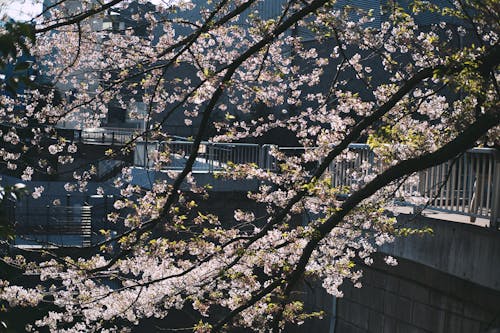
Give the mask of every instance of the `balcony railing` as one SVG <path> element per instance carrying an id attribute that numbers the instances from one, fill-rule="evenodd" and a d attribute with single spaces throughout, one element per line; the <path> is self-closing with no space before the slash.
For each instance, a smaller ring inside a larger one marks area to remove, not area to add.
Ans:
<path id="1" fill-rule="evenodd" d="M 115 145 L 123 145 L 130 141 L 138 131 L 138 129 L 130 128 L 89 128 L 79 131 L 75 131 L 75 140 L 87 144 L 92 144 Z"/>
<path id="2" fill-rule="evenodd" d="M 500 225 L 500 155 L 497 150 L 488 148 L 476 148 L 470 150 L 453 160 L 420 172 L 416 176 L 418 181 L 406 182 L 402 187 L 407 193 L 411 193 L 426 200 L 426 207 L 446 212 L 468 215 L 473 223 L 477 217 L 489 219 L 491 225 Z M 231 163 L 237 164 L 252 163 L 265 170 L 277 171 L 275 158 L 270 153 L 272 145 L 265 145 L 234 143 L 219 143 L 203 142 L 198 149 L 198 154 L 193 167 L 193 171 L 212 172 L 222 170 Z M 381 172 L 387 167 L 366 144 L 350 144 L 348 157 L 332 163 L 329 169 L 332 185 L 336 187 L 361 185 L 367 178 Z M 135 151 L 134 164 L 141 167 L 152 168 L 158 158 L 158 152 L 169 151 L 169 162 L 162 165 L 162 169 L 175 170 L 182 170 L 193 148 L 193 143 L 188 141 L 170 141 L 168 142 L 138 142 Z M 303 147 L 275 147 L 286 156 L 301 156 L 307 149 Z M 305 168 L 313 170 L 318 163 L 310 162 Z"/>
<path id="3" fill-rule="evenodd" d="M 419 195 L 426 200 L 425 207 L 451 213 L 468 215 L 473 223 L 477 217 L 489 219 L 491 226 L 500 226 L 500 155 L 497 150 L 488 148 L 473 148 L 455 159 L 420 172 L 416 176 L 418 181 L 408 182 L 403 185 L 405 191 Z M 354 156 L 350 159 L 332 163 L 330 171 L 333 186 L 350 186 L 360 182 L 366 176 L 372 175 L 383 170 L 385 167 L 381 161 L 376 159 L 374 154 L 366 144 L 354 144 L 349 147 L 350 151 Z"/>
<path id="4" fill-rule="evenodd" d="M 207 172 L 221 171 L 231 164 L 243 164 L 252 163 L 263 169 L 270 169 L 272 166 L 272 157 L 269 155 L 270 145 L 261 146 L 257 144 L 233 143 L 222 143 L 202 142 L 198 149 L 198 153 L 192 171 Z M 157 152 L 168 152 L 168 162 L 163 162 L 162 167 L 169 170 L 182 170 L 185 166 L 186 162 L 193 150 L 193 142 L 187 141 L 151 142 L 142 142 L 137 142 L 134 157 L 134 165 L 142 167 L 151 168 L 161 159 Z"/>

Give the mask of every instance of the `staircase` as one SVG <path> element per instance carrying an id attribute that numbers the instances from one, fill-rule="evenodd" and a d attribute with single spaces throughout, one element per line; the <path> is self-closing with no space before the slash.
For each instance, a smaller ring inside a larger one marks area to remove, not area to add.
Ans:
<path id="1" fill-rule="evenodd" d="M 92 206 L 82 206 L 81 211 L 81 227 L 82 245 L 83 247 L 87 247 L 91 246 L 92 228 Z"/>

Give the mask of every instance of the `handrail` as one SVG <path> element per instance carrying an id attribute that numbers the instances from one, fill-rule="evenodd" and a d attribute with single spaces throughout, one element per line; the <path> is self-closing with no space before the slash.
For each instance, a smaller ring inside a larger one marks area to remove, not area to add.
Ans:
<path id="1" fill-rule="evenodd" d="M 469 216 L 471 222 L 475 222 L 477 217 L 490 219 L 490 226 L 496 228 L 500 226 L 500 152 L 493 148 L 474 148 L 468 150 L 458 157 L 445 163 L 429 168 L 418 173 L 416 183 L 406 182 L 402 187 L 408 192 L 420 195 L 426 200 L 426 207 L 441 211 Z M 349 146 L 350 150 L 355 153 L 355 159 L 348 161 L 337 161 L 332 163 L 330 170 L 333 186 L 349 186 L 361 180 L 364 176 L 376 174 L 375 170 L 381 171 L 386 167 L 375 155 L 368 145 L 358 144 Z M 362 169 L 360 165 L 368 161 L 370 169 Z M 353 171 L 357 171 L 357 177 L 352 177 Z"/>
<path id="2" fill-rule="evenodd" d="M 261 146 L 257 144 L 243 143 L 218 143 L 203 141 L 199 146 L 196 160 L 193 166 L 193 171 L 213 172 L 222 170 L 232 163 L 237 164 L 252 163 L 260 167 L 268 165 L 269 155 L 267 146 Z M 193 142 L 187 141 L 152 141 L 148 142 L 140 141 L 136 143 L 134 155 L 134 165 L 137 166 L 150 168 L 159 163 L 159 157 L 157 152 L 164 152 L 168 151 L 170 160 L 168 163 L 163 163 L 162 168 L 170 170 L 178 170 L 183 169 L 188 157 L 192 152 Z"/>

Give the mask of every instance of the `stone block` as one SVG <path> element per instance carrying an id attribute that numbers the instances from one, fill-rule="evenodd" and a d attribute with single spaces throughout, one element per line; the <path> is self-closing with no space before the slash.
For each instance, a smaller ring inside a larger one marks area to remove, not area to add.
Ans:
<path id="1" fill-rule="evenodd" d="M 399 286 L 399 293 L 400 295 L 422 303 L 429 303 L 429 290 L 423 286 L 414 283 L 409 281 L 401 280 Z"/>
<path id="2" fill-rule="evenodd" d="M 386 278 L 385 289 L 389 291 L 397 293 L 399 290 L 400 278 L 394 276 L 388 275 Z"/>
<path id="3" fill-rule="evenodd" d="M 369 332 L 356 326 L 351 324 L 351 323 L 343 321 L 341 321 L 337 323 L 335 332 L 350 333 L 367 333 Z"/>
<path id="4" fill-rule="evenodd" d="M 462 318 L 462 329 L 461 333 L 482 333 L 480 327 L 481 329 L 481 323 L 477 321 L 471 320 L 466 318 Z"/>
<path id="5" fill-rule="evenodd" d="M 459 314 L 463 314 L 464 310 L 464 305 L 463 301 L 457 300 L 453 298 L 448 297 L 446 300 L 445 307 L 447 310 L 448 311 L 454 314 L 461 315 Z"/>
<path id="6" fill-rule="evenodd" d="M 397 333 L 432 333 L 430 332 L 412 325 L 411 324 L 402 322 L 398 322 L 397 325 Z"/>
<path id="7" fill-rule="evenodd" d="M 444 332 L 456 332 L 458 333 L 463 332 L 462 327 L 462 321 L 463 317 L 454 314 L 448 313 L 447 313 L 445 317 L 444 328 Z"/>
<path id="8" fill-rule="evenodd" d="M 445 312 L 437 308 L 432 307 L 418 302 L 413 302 L 412 323 L 418 327 L 436 333 L 443 332 L 444 326 L 445 316 Z"/>
<path id="9" fill-rule="evenodd" d="M 480 308 L 474 304 L 468 303 L 469 304 L 464 304 L 464 316 L 471 319 L 476 321 L 480 321 L 489 322 L 495 319 L 497 315 L 493 313 L 488 313 L 483 309 Z"/>
<path id="10" fill-rule="evenodd" d="M 381 272 L 371 271 L 370 276 L 370 281 L 372 286 L 376 288 L 386 289 L 386 280 L 388 275 L 384 272 Z"/>
<path id="11" fill-rule="evenodd" d="M 343 320 L 339 320 L 336 325 L 336 330 L 334 331 L 342 332 L 346 332 L 346 333 L 350 332 L 351 326 L 347 322 Z"/>
<path id="12" fill-rule="evenodd" d="M 361 288 L 354 288 L 353 286 L 349 288 L 350 296 L 349 298 L 353 301 L 359 303 L 366 303 L 367 290 L 366 289 L 364 286 Z"/>
<path id="13" fill-rule="evenodd" d="M 377 311 L 382 311 L 382 310 L 384 306 L 384 298 L 385 294 L 384 290 L 370 286 L 366 286 L 361 289 L 363 292 L 364 300 L 363 300 L 366 305 L 370 308 Z"/>
<path id="14" fill-rule="evenodd" d="M 384 316 L 384 327 L 383 332 L 385 333 L 394 332 L 396 333 L 397 331 L 397 323 L 396 319 L 393 318 L 388 316 Z"/>
<path id="15" fill-rule="evenodd" d="M 349 307 L 349 311 L 347 314 L 347 320 L 352 324 L 363 329 L 368 330 L 369 325 L 368 327 L 369 312 L 368 308 L 363 305 L 364 304 L 356 303 L 352 302 Z"/>
<path id="16" fill-rule="evenodd" d="M 399 320 L 403 322 L 410 323 L 412 320 L 412 302 L 410 299 L 398 296 L 398 295 L 386 292 L 384 299 L 384 314 L 394 317 Z"/>
<path id="17" fill-rule="evenodd" d="M 384 333 L 384 315 L 380 312 L 379 312 L 371 310 L 369 312 L 369 321 L 368 319 L 369 331 L 371 333 Z"/>
<path id="18" fill-rule="evenodd" d="M 337 301 L 337 317 L 343 320 L 344 320 L 347 318 L 347 314 L 349 310 L 350 301 L 348 299 L 344 298 L 339 298 Z"/>

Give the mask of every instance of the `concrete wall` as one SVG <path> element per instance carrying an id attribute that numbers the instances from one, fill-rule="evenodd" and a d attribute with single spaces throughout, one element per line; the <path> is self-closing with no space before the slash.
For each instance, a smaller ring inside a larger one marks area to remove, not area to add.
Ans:
<path id="1" fill-rule="evenodd" d="M 416 219 L 410 215 L 399 215 L 398 222 L 403 226 L 414 228 L 430 227 L 433 231 L 433 235 L 426 235 L 422 237 L 414 236 L 398 239 L 392 244 L 385 245 L 381 250 L 386 253 L 420 263 L 445 273 L 500 291 L 500 265 L 496 264 L 500 262 L 500 233 L 494 230 L 463 223 L 457 223 L 420 216 Z"/>
<path id="2" fill-rule="evenodd" d="M 398 267 L 388 267 L 383 264 L 381 257 L 373 267 L 365 268 L 362 289 L 356 289 L 350 283 L 343 286 L 345 297 L 337 300 L 337 307 L 335 333 L 375 333 L 379 332 L 390 333 L 439 333 L 474 333 L 493 332 L 494 328 L 500 327 L 500 292 L 489 289 L 411 261 L 400 259 Z"/>
<path id="3" fill-rule="evenodd" d="M 335 300 L 317 285 L 311 286 L 303 285 L 301 289 L 307 308 L 311 311 L 325 311 L 324 320 L 310 320 L 300 327 L 288 327 L 286 332 L 371 333 L 449 333 L 487 333 L 500 332 L 500 233 L 493 230 L 468 224 L 439 220 L 421 216 L 399 215 L 400 226 L 415 228 L 432 227 L 433 235 L 402 237 L 394 243 L 383 247 L 384 253 L 377 254 L 373 266 L 367 266 L 360 262 L 356 263 L 364 270 L 361 289 L 354 288 L 348 281 L 342 287 L 345 297 Z M 387 254 L 397 257 L 400 265 L 393 267 L 385 265 L 383 257 Z"/>

